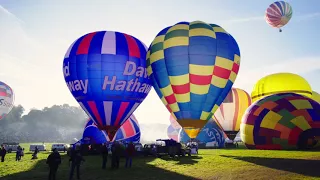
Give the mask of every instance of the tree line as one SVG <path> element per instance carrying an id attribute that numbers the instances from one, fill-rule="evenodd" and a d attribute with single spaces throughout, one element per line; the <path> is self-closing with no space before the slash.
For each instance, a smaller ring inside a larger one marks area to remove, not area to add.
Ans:
<path id="1" fill-rule="evenodd" d="M 10 113 L 4 118 L 0 122 L 0 143 L 7 142 L 20 142 L 18 143 L 27 142 L 66 142 L 71 143 L 74 138 L 81 138 L 85 124 L 88 118 L 84 111 L 79 107 L 70 106 L 67 104 L 62 105 L 55 105 L 51 107 L 46 107 L 41 110 L 37 109 L 31 109 L 27 114 L 23 115 L 25 111 L 22 105 L 14 106 Z"/>

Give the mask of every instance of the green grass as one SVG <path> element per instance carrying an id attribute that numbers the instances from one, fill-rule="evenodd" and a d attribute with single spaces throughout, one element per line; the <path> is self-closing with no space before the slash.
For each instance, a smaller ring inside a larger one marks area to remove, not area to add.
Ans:
<path id="1" fill-rule="evenodd" d="M 82 180 L 124 179 L 144 179 L 148 180 L 153 179 L 238 179 L 320 179 L 320 153 L 309 151 L 272 151 L 241 149 L 228 149 L 200 150 L 198 156 L 186 157 L 182 157 L 178 159 L 163 158 L 163 159 L 148 157 L 149 158 L 138 157 L 133 160 L 133 167 L 130 169 L 124 169 L 124 159 L 121 159 L 119 170 L 111 170 L 109 167 L 105 170 L 101 169 L 101 156 L 85 156 L 86 161 L 81 167 Z M 26 153 L 21 162 L 15 162 L 15 153 L 7 154 L 5 163 L 0 163 L 0 180 L 47 180 L 48 168 L 45 162 L 49 152 L 41 152 L 38 160 L 31 160 L 31 154 Z M 58 175 L 57 180 L 68 179 L 69 170 L 68 161 L 68 157 L 62 153 L 62 163 L 58 171 Z M 108 159 L 108 167 L 110 166 L 110 159 Z"/>

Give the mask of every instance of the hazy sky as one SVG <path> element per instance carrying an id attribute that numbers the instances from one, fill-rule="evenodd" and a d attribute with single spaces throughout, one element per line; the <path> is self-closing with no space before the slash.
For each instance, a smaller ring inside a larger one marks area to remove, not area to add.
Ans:
<path id="1" fill-rule="evenodd" d="M 0 80 L 10 85 L 15 90 L 16 104 L 22 104 L 27 111 L 31 108 L 41 108 L 54 105 L 67 103 L 73 105 L 78 105 L 65 84 L 62 71 L 62 64 L 64 55 L 71 43 L 79 37 L 89 32 L 101 30 L 108 30 L 124 32 L 132 35 L 149 45 L 157 33 L 165 27 L 172 25 L 180 21 L 190 21 L 199 20 L 220 25 L 234 37 L 238 43 L 241 53 L 241 60 L 240 71 L 234 87 L 239 87 L 250 93 L 255 82 L 265 75 L 277 72 L 290 72 L 300 74 L 308 80 L 315 91 L 320 91 L 320 53 L 319 46 L 320 36 L 319 32 L 320 26 L 320 0 L 296 1 L 287 1 L 293 6 L 293 16 L 290 22 L 283 28 L 283 32 L 279 33 L 277 29 L 272 28 L 264 21 L 264 11 L 273 0 L 245 0 L 241 1 L 233 0 L 222 0 L 218 1 L 210 0 L 163 0 L 159 1 L 153 0 L 107 0 L 74 0 L 70 1 L 60 0 L 49 1 L 39 0 L 0 0 Z M 169 124 L 169 114 L 153 89 L 134 114 L 141 123 L 151 123 L 155 122 Z"/>

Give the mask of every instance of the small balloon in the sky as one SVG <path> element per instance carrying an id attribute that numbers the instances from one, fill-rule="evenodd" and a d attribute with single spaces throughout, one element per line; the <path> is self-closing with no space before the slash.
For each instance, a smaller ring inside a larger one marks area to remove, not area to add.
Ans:
<path id="1" fill-rule="evenodd" d="M 280 28 L 287 24 L 290 20 L 292 16 L 292 8 L 289 3 L 282 1 L 278 1 L 273 3 L 267 8 L 265 15 L 266 22 L 271 26 L 275 28 L 279 28 L 279 32 L 283 32 L 282 31 Z"/>

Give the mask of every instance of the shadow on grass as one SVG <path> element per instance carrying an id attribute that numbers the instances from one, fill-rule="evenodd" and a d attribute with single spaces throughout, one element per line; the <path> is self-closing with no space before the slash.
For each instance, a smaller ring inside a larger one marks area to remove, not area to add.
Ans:
<path id="1" fill-rule="evenodd" d="M 168 156 L 165 156 L 160 158 L 167 161 L 175 161 L 179 163 L 176 163 L 180 165 L 187 164 L 192 165 L 196 163 L 197 163 L 199 162 L 195 160 L 199 160 L 203 158 L 199 156 L 190 156 L 180 157 L 176 157 L 172 158 Z"/>
<path id="2" fill-rule="evenodd" d="M 319 168 L 320 160 L 314 160 L 298 159 L 294 159 L 274 158 L 252 157 L 240 157 L 236 156 L 220 155 L 220 156 L 224 157 L 231 158 L 248 162 L 258 165 L 264 166 L 266 167 L 284 171 L 301 174 L 307 176 L 316 177 L 320 177 L 320 173 Z"/>
<path id="3" fill-rule="evenodd" d="M 102 159 L 100 155 L 96 156 L 86 156 L 84 157 L 86 161 L 81 165 L 80 172 L 82 180 L 103 180 L 108 179 L 117 180 L 115 179 L 145 180 L 172 179 L 179 180 L 198 179 L 196 178 L 180 174 L 163 169 L 151 164 L 151 162 L 156 159 L 153 157 L 134 157 L 132 164 L 132 168 L 125 168 L 125 159 L 121 157 L 119 169 L 113 170 L 111 168 L 111 158 L 108 158 L 107 169 L 102 170 Z M 41 159 L 32 168 L 26 171 L 2 177 L 1 176 L 1 180 L 44 180 L 48 179 L 48 175 L 49 169 L 45 159 Z M 69 170 L 70 168 L 68 163 L 69 157 L 66 155 L 62 155 L 62 163 L 59 167 L 56 179 L 59 180 L 68 180 L 69 176 Z M 177 160 L 183 164 L 188 164 L 197 163 L 194 159 L 195 157 L 181 157 Z M 76 171 L 73 178 L 76 179 Z"/>

